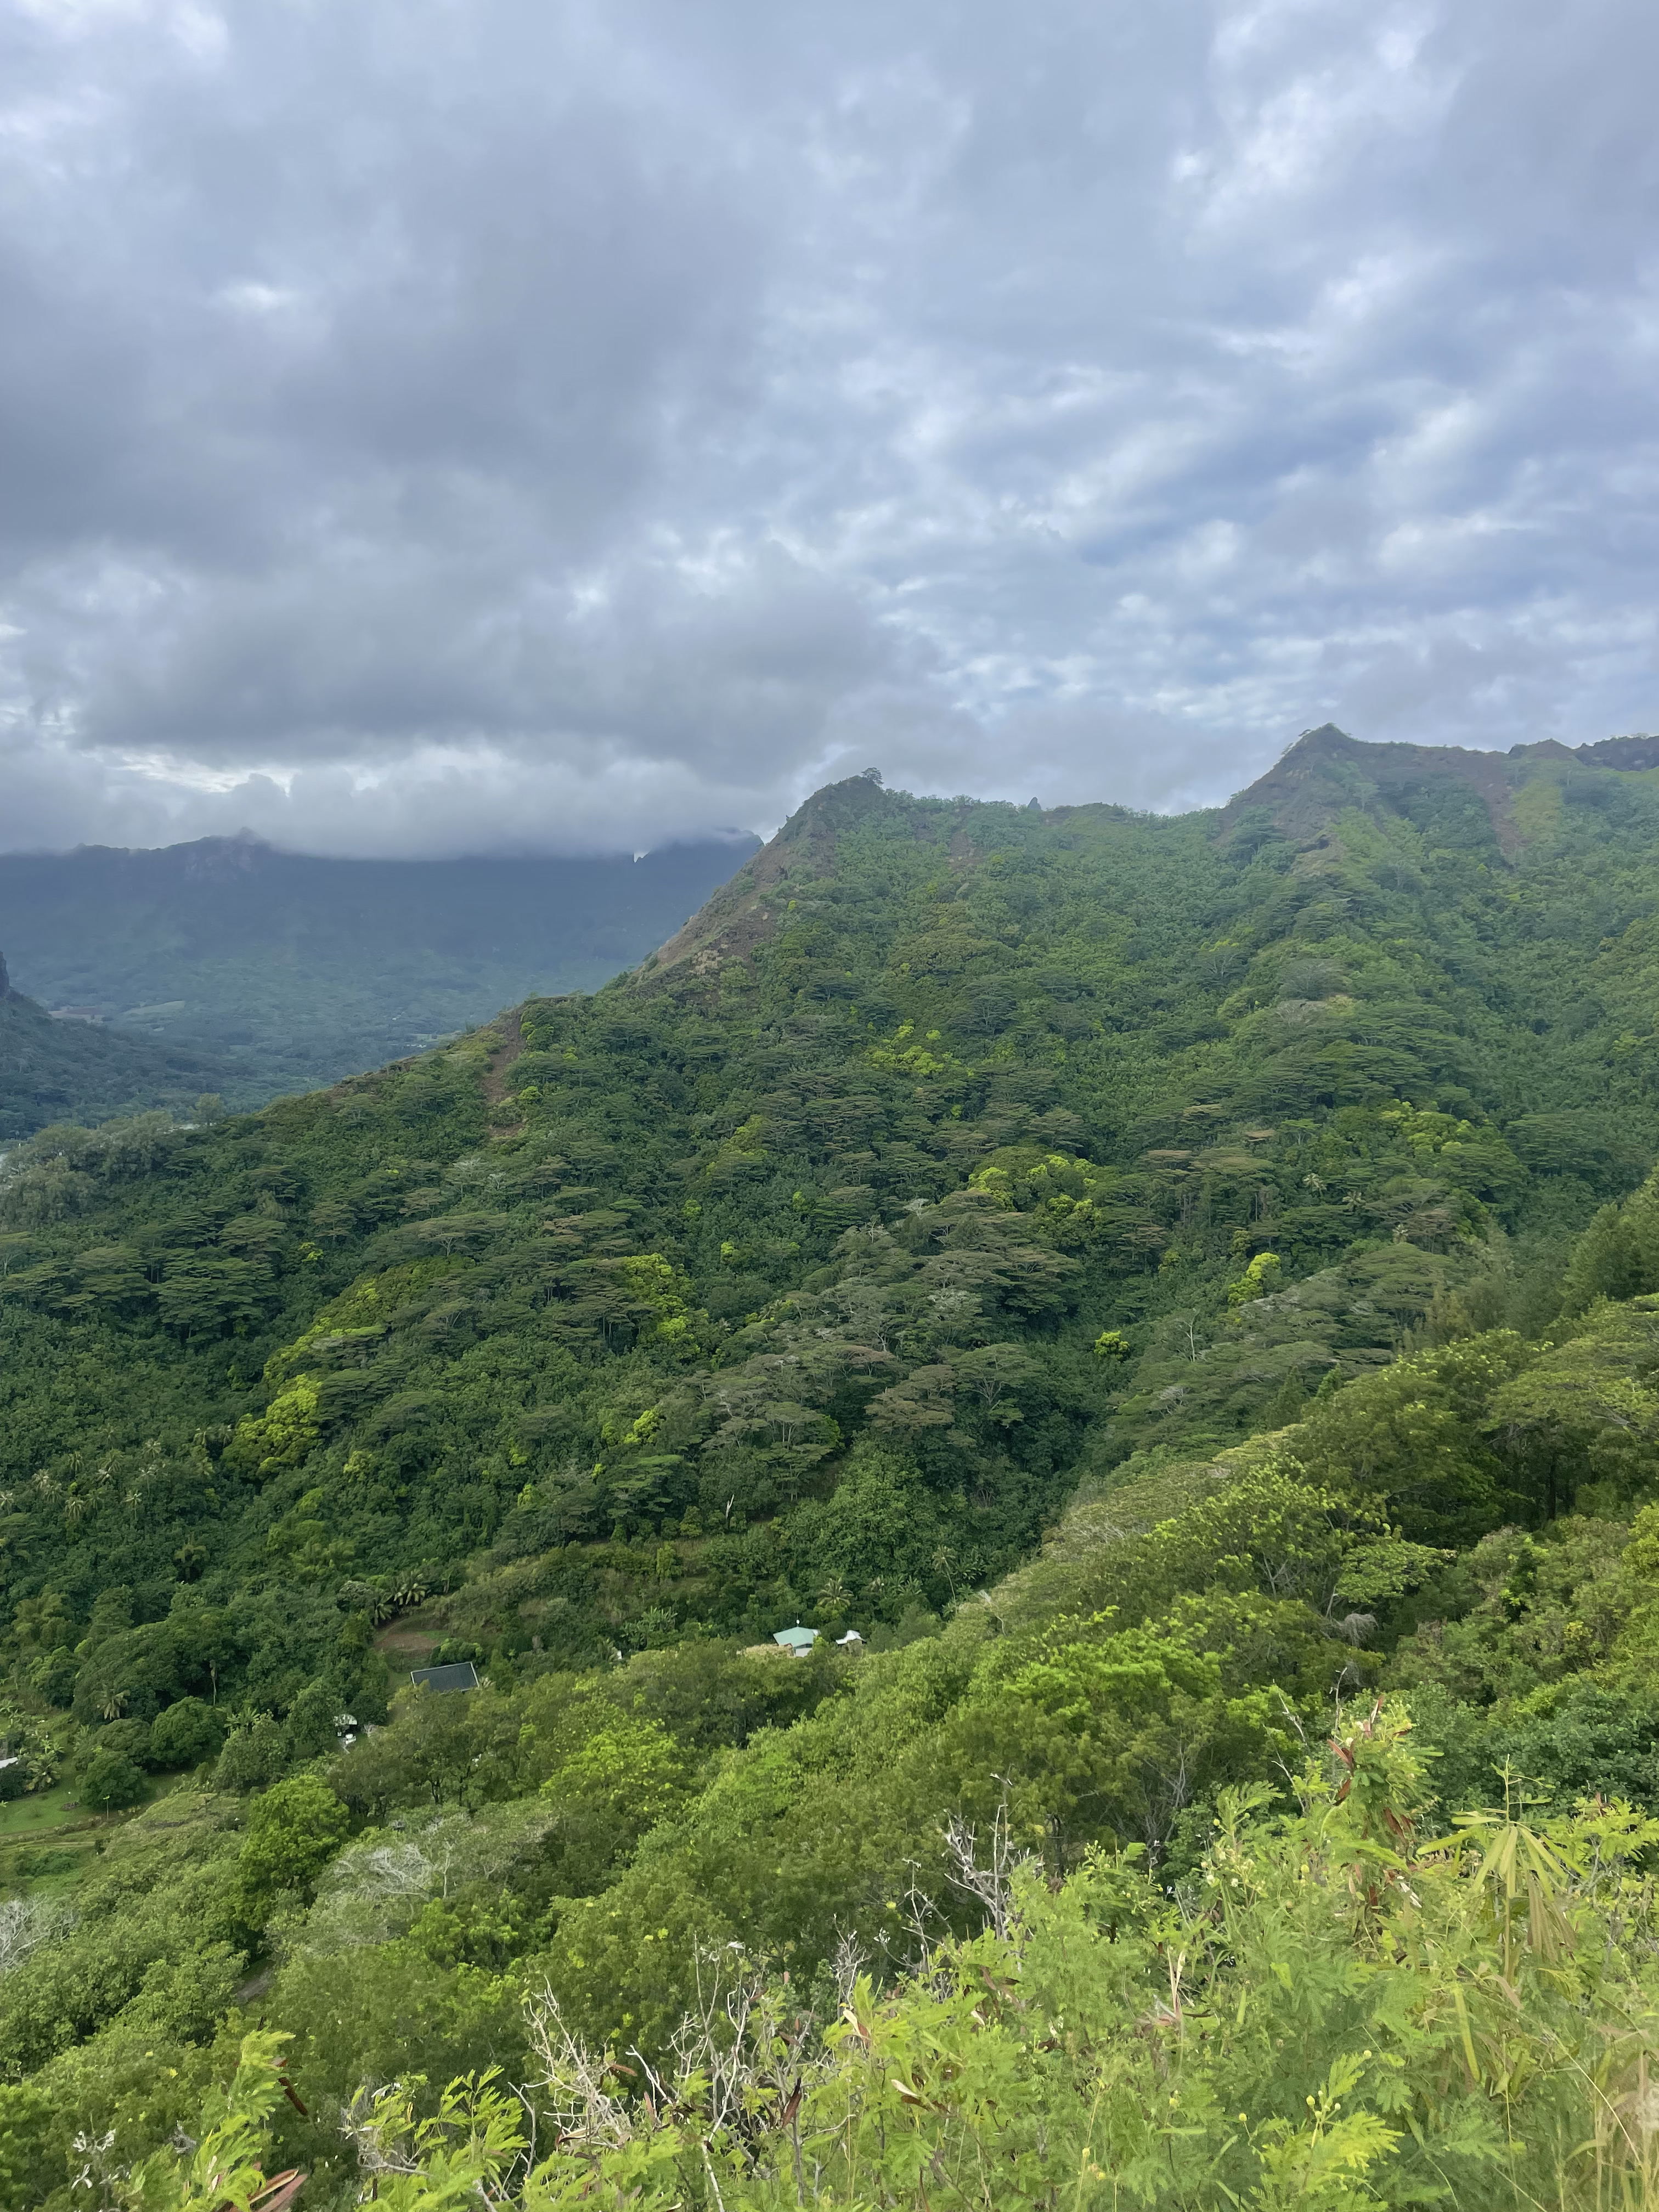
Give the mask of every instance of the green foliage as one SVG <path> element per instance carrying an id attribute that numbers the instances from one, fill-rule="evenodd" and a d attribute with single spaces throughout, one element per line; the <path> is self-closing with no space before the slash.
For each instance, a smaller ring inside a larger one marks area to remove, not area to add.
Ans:
<path id="1" fill-rule="evenodd" d="M 955 1771 L 941 1777 L 940 1799 L 984 1821 L 994 1813 L 999 1791 L 1006 1792 L 1013 1833 L 1042 1849 L 1058 1873 L 1086 1842 L 1163 1844 L 1191 1798 L 1231 1778 L 1259 1772 L 1291 1742 L 1276 1723 L 1279 1708 L 1265 1692 L 1224 1696 L 1222 1661 L 1168 1634 L 1136 1629 L 1089 1642 L 1050 1639 L 1039 1655 L 968 1704 L 945 1759 Z"/>
<path id="2" fill-rule="evenodd" d="M 132 2203 L 143 2212 L 218 2212 L 221 2206 L 244 2207 L 264 2195 L 268 2184 L 263 2165 L 270 2117 L 286 2086 L 283 2046 L 289 2039 L 278 2033 L 253 2032 L 242 2039 L 235 2072 L 226 2089 L 211 2096 L 200 2118 L 200 2136 L 184 2149 L 159 2150 L 132 2175 Z"/>
<path id="3" fill-rule="evenodd" d="M 0 2084 L 0 2204 L 8 2212 L 24 2212 L 40 2203 L 61 2176 L 62 2163 L 52 2157 L 58 2118 L 51 2097 L 40 2087 L 28 2084 Z"/>
<path id="4" fill-rule="evenodd" d="M 164 1769 L 193 1768 L 218 1753 L 224 1735 L 214 1711 L 199 1698 L 185 1696 L 159 1714 L 150 1729 L 149 1753 L 151 1763 Z"/>
<path id="5" fill-rule="evenodd" d="M 1255 1299 L 1269 1296 L 1279 1286 L 1283 1264 L 1276 1253 L 1264 1250 L 1251 1260 L 1243 1274 L 1226 1286 L 1227 1303 L 1230 1309 L 1237 1310 Z"/>
<path id="6" fill-rule="evenodd" d="M 1348 1485 L 1379 1500 L 1411 1534 L 1422 1539 L 1468 1542 L 1505 1511 L 1530 1503 L 1510 1494 L 1510 1486 L 1526 1477 L 1513 1455 L 1502 1455 L 1492 1413 L 1537 1355 L 1515 1332 L 1494 1332 L 1396 1362 L 1315 1406 L 1284 1440 L 1313 1475 Z"/>
<path id="7" fill-rule="evenodd" d="M 7 1864 L 27 1884 L 0 1991 L 0 2069 L 55 2094 L 131 2174 L 233 2062 L 235 1993 L 294 2039 L 271 2157 L 307 2169 L 317 2201 L 451 2185 L 535 2201 L 658 2190 L 718 2209 L 814 2191 L 833 2201 L 1097 2197 L 1215 2206 L 1546 2192 L 1489 2125 L 1504 2081 L 1535 2084 L 1572 2201 L 1590 2119 L 1559 2063 L 1569 2018 L 1646 2018 L 1644 1865 L 1659 1790 L 1656 1289 L 1642 1272 L 1653 1185 L 1621 1201 L 1657 1139 L 1650 816 L 1544 806 L 1554 757 L 1498 769 L 1507 849 L 1438 771 L 1224 823 L 912 801 L 861 780 L 821 794 L 655 963 L 589 999 L 545 1000 L 379 1076 L 187 1130 L 164 1118 L 38 1136 L 0 1171 L 0 1536 L 11 1742 L 41 1783 L 67 1758 L 86 1830 Z M 508 2145 L 490 2069 L 550 2092 L 534 2181 Z M 199 1772 L 124 1820 L 88 1780 Z M 470 1656 L 483 1686 L 440 1695 L 399 1686 L 423 1661 Z M 756 2069 L 718 2120 L 708 2088 L 739 2045 Z M 804 1659 L 771 1640 L 795 1620 L 825 1632 Z M 1332 1735 L 1338 1771 L 1292 1779 Z M 67 2176 L 64 2130 L 39 2154 Z"/>
<path id="8" fill-rule="evenodd" d="M 0 2062 L 11 2079 L 32 2073 L 89 2038 L 112 2032 L 119 2044 L 123 2021 L 191 2041 L 210 2039 L 238 1978 L 240 1929 L 233 1894 L 236 1842 L 211 1800 L 177 1792 L 147 1808 L 105 1838 L 106 1848 L 76 1889 L 72 1913 L 36 1923 L 0 1982 Z"/>
<path id="9" fill-rule="evenodd" d="M 379 2200 L 408 2207 L 488 2199 L 539 2211 L 596 2203 L 719 2207 L 970 2205 L 1315 2206 L 1422 2203 L 1595 2205 L 1644 2199 L 1648 2154 L 1642 2130 L 1623 2122 L 1653 2063 L 1651 1896 L 1642 1867 L 1659 1829 L 1618 1806 L 1536 1826 L 1506 1808 L 1477 1814 L 1446 1838 L 1419 1836 L 1424 1775 L 1399 1711 L 1380 1705 L 1302 1773 L 1292 1813 L 1267 1819 L 1257 1789 L 1224 1794 L 1190 1893 L 1165 1892 L 1133 1854 L 1097 1854 L 1057 1887 L 1001 1854 L 962 1858 L 990 1924 L 943 1941 L 921 1920 L 918 1970 L 884 1990 L 849 1955 L 817 2016 L 763 1959 L 706 1954 L 699 1993 L 671 2053 L 617 2063 L 583 2043 L 547 1991 L 531 1999 L 532 2082 L 517 2103 L 490 2069 L 468 2071 L 434 2100 L 417 2080 L 358 2096 L 347 2123 Z"/>
<path id="10" fill-rule="evenodd" d="M 1569 1315 L 1580 1313 L 1599 1297 L 1622 1300 L 1659 1291 L 1659 1175 L 1657 1171 L 1624 1204 L 1600 1208 L 1575 1248 L 1563 1282 L 1562 1310 Z"/>
<path id="11" fill-rule="evenodd" d="M 120 1751 L 101 1747 L 95 1749 L 81 1771 L 79 1787 L 85 1802 L 104 1812 L 125 1808 L 139 1802 L 145 1794 L 144 1776 L 131 1758 Z"/>
<path id="12" fill-rule="evenodd" d="M 0 1139 L 11 1144 L 67 1119 L 99 1121 L 159 1110 L 185 1117 L 204 1081 L 234 1081 L 233 1073 L 215 1053 L 111 1030 L 81 1020 L 53 1018 L 36 1000 L 11 988 L 3 957 L 0 961 Z"/>
<path id="13" fill-rule="evenodd" d="M 350 1821 L 347 1808 L 323 1779 L 310 1773 L 300 1773 L 278 1783 L 252 1801 L 238 1860 L 238 1878 L 244 1905 L 255 1924 L 278 1895 L 289 1890 L 306 1894 L 346 1837 Z"/>

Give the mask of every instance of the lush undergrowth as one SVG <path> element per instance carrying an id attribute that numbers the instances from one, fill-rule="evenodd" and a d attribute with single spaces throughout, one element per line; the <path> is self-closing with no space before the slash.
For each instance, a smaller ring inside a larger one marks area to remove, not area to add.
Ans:
<path id="1" fill-rule="evenodd" d="M 1264 1789 L 1225 1793 L 1201 1871 L 1171 1892 L 1133 1854 L 1095 1854 L 1058 1888 L 963 1848 L 961 1868 L 986 1909 L 982 1933 L 945 1937 L 917 1914 L 913 1972 L 884 1991 L 848 1945 L 826 2021 L 816 2021 L 789 1984 L 745 1955 L 704 1954 L 702 1984 L 671 2055 L 607 2059 L 574 2038 L 546 1986 L 529 1995 L 521 2090 L 486 2072 L 455 2082 L 435 2105 L 407 2081 L 363 2092 L 342 2118 L 375 2203 L 411 2209 L 471 2203 L 660 2207 L 1114 2206 L 1594 2205 L 1651 2203 L 1656 2181 L 1651 2078 L 1654 1822 L 1601 1808 L 1541 1826 L 1500 1811 L 1426 1843 L 1415 1832 L 1422 1778 L 1399 1714 L 1384 1708 L 1334 1739 L 1332 1760 L 1300 1774 L 1289 1813 L 1267 1817 Z M 143 2175 L 145 2204 L 242 2203 L 264 2185 L 273 2154 L 262 2121 L 281 2108 L 283 2039 L 250 2035 L 232 2089 L 193 2157 L 161 2153 Z"/>
<path id="2" fill-rule="evenodd" d="M 13 1792 L 69 1791 L 59 1826 L 1 1831 L 1 2202 L 188 2201 L 163 2152 L 257 2023 L 283 2036 L 287 2095 L 254 2047 L 230 2154 L 307 2171 L 307 2203 L 431 2201 L 983 2202 L 1609 2202 L 1647 2191 L 1650 1813 L 1659 1814 L 1659 1115 L 1653 778 L 1540 748 L 1474 783 L 1438 767 L 1368 788 L 1339 740 L 1310 740 L 1260 802 L 1179 822 L 906 799 L 862 781 L 821 794 L 659 958 L 592 999 L 541 1001 L 436 1054 L 204 1131 L 144 1121 L 44 1133 L 5 1164 L 5 1543 Z M 397 1687 L 426 1651 L 482 1670 L 465 1697 Z M 441 2083 L 492 2068 L 524 2100 L 472 2090 L 438 2121 Z M 755 1647 L 797 1619 L 827 1632 L 805 1660 Z"/>

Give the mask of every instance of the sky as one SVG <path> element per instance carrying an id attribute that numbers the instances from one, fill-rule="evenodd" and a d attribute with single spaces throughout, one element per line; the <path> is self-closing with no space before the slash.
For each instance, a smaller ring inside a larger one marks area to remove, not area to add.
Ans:
<path id="1" fill-rule="evenodd" d="M 0 697 L 5 849 L 152 844 L 243 829 L 301 850 L 368 854 L 641 849 L 724 827 L 769 831 L 817 785 L 872 767 L 910 790 L 1171 810 L 1219 801 L 1327 719 L 1363 738 L 1497 747 L 1659 728 L 1655 614 L 1659 572 L 1659 13 L 1648 0 L 0 0 Z"/>

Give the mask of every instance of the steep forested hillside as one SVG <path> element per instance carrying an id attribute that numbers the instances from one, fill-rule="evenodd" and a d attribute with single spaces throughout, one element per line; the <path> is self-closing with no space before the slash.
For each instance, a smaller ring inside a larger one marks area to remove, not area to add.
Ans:
<path id="1" fill-rule="evenodd" d="M 862 778 L 819 793 L 659 955 L 593 997 L 534 1000 L 448 1048 L 207 1130 L 140 1120 L 44 1133 L 7 1160 L 1 1341 L 13 1804 L 0 1810 L 14 1935 L 0 1974 L 0 2158 L 17 2203 L 67 2203 L 78 2125 L 111 2170 L 158 2150 L 258 2021 L 292 2036 L 276 2149 L 312 2172 L 307 2203 L 346 2203 L 366 2172 L 392 2203 L 443 2203 L 434 2156 L 518 2201 L 1025 2203 L 1426 2202 L 1438 2193 L 1595 2203 L 1639 2184 L 1645 2124 L 1611 2124 L 1648 2078 L 1659 1717 L 1653 1607 L 1659 1452 L 1659 780 L 1645 743 L 1476 757 L 1364 747 L 1322 731 L 1224 812 L 1172 819 L 910 799 Z M 410 2136 L 450 2075 L 495 2063 L 527 2099 Z M 398 1688 L 422 1659 L 475 1662 L 485 1686 L 463 1696 Z M 277 2094 L 257 2039 L 237 2092 L 250 2112 Z M 806 1659 L 755 1649 L 795 1620 L 825 1632 Z M 538 2177 L 504 2146 L 537 2113 Z M 162 2154 L 144 2202 L 185 2201 Z M 406 2085 L 345 2114 L 359 2083 Z"/>
<path id="2" fill-rule="evenodd" d="M 11 987 L 3 958 L 0 957 L 0 1142 L 9 1143 L 63 1120 L 100 1121 L 161 1109 L 187 1119 L 204 1096 L 237 1086 L 240 1072 L 208 1054 L 76 1021 L 54 1019 L 41 1005 Z"/>
<path id="3" fill-rule="evenodd" d="M 9 854 L 0 870 L 0 933 L 21 988 L 47 1006 L 93 1008 L 125 1036 L 170 1054 L 206 1054 L 223 1064 L 220 1089 L 234 1106 L 247 1106 L 371 1067 L 489 1018 L 535 990 L 591 990 L 659 944 L 753 847 L 753 838 L 703 840 L 641 855 L 376 861 L 286 854 L 245 836 L 149 850 L 82 848 L 64 854 Z M 104 1088 L 71 1099 L 70 1115 L 100 1119 L 111 1109 Z M 21 1072 L 0 1060 L 9 1093 L 17 1093 Z"/>

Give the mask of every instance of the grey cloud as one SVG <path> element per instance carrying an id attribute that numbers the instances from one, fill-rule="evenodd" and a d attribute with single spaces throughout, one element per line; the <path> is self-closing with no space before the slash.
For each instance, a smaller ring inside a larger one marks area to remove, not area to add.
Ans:
<path id="1" fill-rule="evenodd" d="M 1636 2 L 1179 0 L 1160 9 L 1012 11 L 981 0 L 563 3 L 368 0 L 348 11 L 179 0 L 58 9 L 22 0 L 8 18 L 0 261 L 0 589 L 5 602 L 9 844 L 149 840 L 241 825 L 319 849 L 377 851 L 641 844 L 726 823 L 766 829 L 817 780 L 873 762 L 915 787 L 1175 806 L 1216 799 L 1327 716 L 1362 735 L 1494 745 L 1654 723 L 1657 151 L 1647 116 L 1659 21 Z"/>

